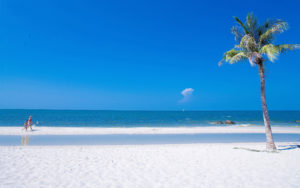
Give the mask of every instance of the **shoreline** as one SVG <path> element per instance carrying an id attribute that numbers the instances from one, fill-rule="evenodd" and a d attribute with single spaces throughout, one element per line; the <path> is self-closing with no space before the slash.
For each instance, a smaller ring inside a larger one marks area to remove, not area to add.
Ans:
<path id="1" fill-rule="evenodd" d="M 11 145 L 13 146 L 0 145 L 0 150 L 9 148 L 14 149 L 22 150 L 28 148 L 36 149 L 51 148 L 111 148 L 131 148 L 154 147 L 182 147 L 187 146 L 185 147 L 196 146 L 200 147 L 203 146 L 208 146 L 229 147 L 232 149 L 242 150 L 247 151 L 247 149 L 250 149 L 257 150 L 257 152 L 261 152 L 272 153 L 276 154 L 276 152 L 268 152 L 265 147 L 266 143 L 264 142 L 226 142 L 218 143 L 220 142 L 216 143 L 187 143 L 165 144 L 148 144 L 144 145 L 136 144 L 125 145 L 127 144 L 105 145 L 87 145 L 83 144 L 73 145 L 29 145 L 25 146 L 21 145 Z M 278 147 L 277 149 L 277 153 L 279 153 L 290 150 L 297 150 L 298 147 L 300 153 L 300 141 L 285 141 L 283 142 L 277 142 L 276 146 Z M 291 146 L 299 146 L 297 147 L 293 147 Z"/>
<path id="2" fill-rule="evenodd" d="M 265 133 L 265 130 L 263 126 L 253 126 L 249 127 L 239 126 L 228 126 L 224 127 L 141 127 L 119 128 L 81 127 L 34 127 L 32 132 L 28 130 L 27 132 L 23 130 L 23 127 L 0 127 L 0 135 L 105 135 L 120 134 L 118 135 L 127 134 L 190 134 L 221 133 Z M 286 133 L 284 134 L 293 133 L 300 133 L 300 127 L 272 127 L 273 133 Z"/>

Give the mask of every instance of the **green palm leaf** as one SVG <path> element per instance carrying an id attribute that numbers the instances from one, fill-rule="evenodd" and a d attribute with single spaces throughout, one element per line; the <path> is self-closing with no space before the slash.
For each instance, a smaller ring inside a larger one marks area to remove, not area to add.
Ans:
<path id="1" fill-rule="evenodd" d="M 259 45 L 262 46 L 265 44 L 272 42 L 273 38 L 274 38 L 274 34 L 281 33 L 287 30 L 288 26 L 287 22 L 280 20 L 276 20 L 272 26 L 266 30 L 263 34 L 260 35 L 259 40 Z"/>
<path id="2" fill-rule="evenodd" d="M 218 63 L 219 65 L 220 67 L 224 61 L 231 61 L 229 60 L 241 51 L 234 49 L 232 49 L 224 53 L 222 60 Z"/>
<path id="3" fill-rule="evenodd" d="M 255 36 L 255 32 L 257 27 L 257 19 L 254 15 L 253 13 L 249 13 L 246 18 L 247 26 L 249 33 L 253 36 Z"/>
<path id="4" fill-rule="evenodd" d="M 274 62 L 275 59 L 277 59 L 277 55 L 278 56 L 280 52 L 278 47 L 272 44 L 268 44 L 268 45 L 263 46 L 260 51 L 260 54 L 264 54 L 267 55 L 268 59 L 272 62 Z"/>
<path id="5" fill-rule="evenodd" d="M 247 60 L 248 58 L 247 54 L 244 52 L 240 52 L 238 53 L 232 57 L 230 58 L 229 63 L 232 64 L 236 63 L 243 60 Z"/>
<path id="6" fill-rule="evenodd" d="M 243 38 L 244 34 L 241 30 L 240 27 L 236 26 L 233 26 L 231 29 L 232 34 L 234 34 L 235 38 L 235 39 L 239 44 L 242 38 Z"/>
<path id="7" fill-rule="evenodd" d="M 280 53 L 283 53 L 287 51 L 292 51 L 293 50 L 300 49 L 300 45 L 294 44 L 283 44 L 275 46 L 279 49 Z"/>
<path id="8" fill-rule="evenodd" d="M 277 19 L 268 20 L 263 24 L 259 26 L 257 19 L 252 12 L 246 16 L 246 21 L 243 23 L 239 18 L 235 17 L 234 18 L 239 25 L 232 28 L 231 31 L 234 35 L 237 43 L 234 48 L 226 52 L 223 57 L 219 64 L 220 65 L 225 61 L 231 64 L 234 63 L 248 59 L 251 65 L 260 64 L 268 59 L 273 63 L 281 52 L 282 53 L 300 48 L 300 46 L 295 44 L 286 44 L 278 45 L 272 44 L 275 35 L 284 31 L 288 28 L 287 22 Z M 268 57 L 265 60 L 264 56 Z"/>
<path id="9" fill-rule="evenodd" d="M 247 28 L 239 18 L 234 16 L 234 18 L 237 22 L 244 30 L 245 33 L 248 34 L 249 34 L 249 32 Z"/>

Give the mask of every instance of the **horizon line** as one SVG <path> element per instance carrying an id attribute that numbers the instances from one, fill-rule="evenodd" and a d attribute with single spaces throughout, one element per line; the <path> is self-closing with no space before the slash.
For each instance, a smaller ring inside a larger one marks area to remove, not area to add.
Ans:
<path id="1" fill-rule="evenodd" d="M 42 108 L 5 108 L 0 108 L 0 110 L 36 110 L 61 111 L 146 111 L 150 112 L 154 111 L 159 112 L 159 111 L 163 112 L 189 112 L 206 111 L 243 111 L 263 111 L 258 109 L 254 110 L 247 109 L 239 110 L 188 110 L 184 109 L 184 111 L 181 110 L 183 109 L 177 110 L 141 110 L 137 109 L 131 110 L 127 109 L 129 110 L 119 109 L 121 110 L 115 109 L 54 109 L 48 108 L 50 109 Z M 294 110 L 290 109 L 291 110 L 277 109 L 272 109 L 268 111 L 300 111 L 298 108 L 298 110 Z"/>

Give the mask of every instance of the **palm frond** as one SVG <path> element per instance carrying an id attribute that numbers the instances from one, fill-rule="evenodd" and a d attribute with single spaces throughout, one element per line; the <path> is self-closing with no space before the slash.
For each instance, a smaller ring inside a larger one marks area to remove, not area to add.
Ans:
<path id="1" fill-rule="evenodd" d="M 223 58 L 219 63 L 220 65 L 225 61 L 231 64 L 247 59 L 248 59 L 251 65 L 259 64 L 267 60 L 274 62 L 280 53 L 297 49 L 300 49 L 300 45 L 294 44 L 284 44 L 278 45 L 272 44 L 274 38 L 276 34 L 281 33 L 288 29 L 288 23 L 279 19 L 268 19 L 263 25 L 259 25 L 256 17 L 252 13 L 248 14 L 244 23 L 238 18 L 234 17 L 238 25 L 231 28 L 231 32 L 234 34 L 236 42 L 233 49 L 228 51 L 224 53 Z"/>
<path id="2" fill-rule="evenodd" d="M 264 31 L 264 33 L 259 36 L 259 45 L 262 46 L 269 43 L 273 40 L 274 36 L 274 34 L 281 33 L 288 29 L 288 23 L 284 21 L 280 20 L 277 20 L 273 22 L 269 28 Z"/>
<path id="3" fill-rule="evenodd" d="M 263 24 L 257 28 L 257 31 L 260 37 L 262 34 L 263 34 L 269 29 L 278 23 L 278 21 L 282 21 L 281 20 L 275 19 L 267 19 L 264 24 Z"/>
<path id="4" fill-rule="evenodd" d="M 283 44 L 279 45 L 276 45 L 276 46 L 279 50 L 280 53 L 283 53 L 287 51 L 291 51 L 293 50 L 300 49 L 300 45 L 296 44 Z"/>
<path id="5" fill-rule="evenodd" d="M 249 13 L 247 16 L 246 21 L 247 23 L 247 27 L 249 32 L 253 37 L 255 34 L 256 29 L 257 31 L 257 22 L 258 22 L 256 17 L 255 17 L 253 13 Z"/>
<path id="6" fill-rule="evenodd" d="M 247 28 L 239 18 L 234 16 L 234 18 L 237 22 L 244 30 L 245 33 L 248 34 L 249 34 L 249 32 Z"/>
<path id="7" fill-rule="evenodd" d="M 279 47 L 272 44 L 266 44 L 268 45 L 264 45 L 260 50 L 260 54 L 264 54 L 267 55 L 268 59 L 272 62 L 274 62 L 274 60 L 276 60 L 280 52 Z"/>
<path id="8" fill-rule="evenodd" d="M 235 49 L 232 49 L 224 53 L 222 60 L 217 64 L 220 66 L 222 65 L 224 61 L 228 61 L 234 56 L 240 52 L 241 51 L 239 51 Z"/>
<path id="9" fill-rule="evenodd" d="M 270 25 L 271 25 L 271 21 L 269 19 L 267 20 L 266 21 L 266 22 L 260 26 L 259 26 L 257 30 L 258 36 L 260 36 L 264 33 L 265 33 L 266 30 L 269 29 Z"/>
<path id="10" fill-rule="evenodd" d="M 247 60 L 248 58 L 247 54 L 244 52 L 240 52 L 238 53 L 232 57 L 230 58 L 229 63 L 232 64 L 239 62 L 243 60 Z"/>
<path id="11" fill-rule="evenodd" d="M 235 41 L 239 43 L 240 43 L 241 40 L 244 35 L 243 31 L 241 31 L 241 28 L 237 26 L 233 26 L 231 29 L 232 34 L 233 33 L 235 37 Z"/>
<path id="12" fill-rule="evenodd" d="M 224 56 L 225 54 L 225 60 L 228 61 L 229 60 L 237 54 L 241 52 L 241 51 L 234 49 L 232 49 L 230 50 L 226 52 L 225 52 Z"/>
<path id="13" fill-rule="evenodd" d="M 244 51 L 233 49 L 230 50 L 224 53 L 224 55 L 222 59 L 219 63 L 219 67 L 220 66 L 222 65 L 224 61 L 229 62 L 231 64 L 244 60 L 246 60 L 248 57 L 248 53 L 244 52 Z"/>
<path id="14" fill-rule="evenodd" d="M 289 51 L 296 50 L 296 49 L 300 49 L 300 45 L 294 44 L 283 44 L 279 45 L 267 44 L 261 48 L 260 53 L 263 54 L 267 55 L 268 59 L 272 62 L 274 62 L 279 54 L 282 53 Z"/>

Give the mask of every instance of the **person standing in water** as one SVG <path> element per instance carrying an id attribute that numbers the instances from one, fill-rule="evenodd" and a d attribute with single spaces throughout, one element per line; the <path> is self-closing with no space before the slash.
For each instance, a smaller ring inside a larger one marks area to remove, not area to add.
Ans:
<path id="1" fill-rule="evenodd" d="M 31 131 L 32 131 L 32 117 L 30 114 L 28 121 L 27 119 L 24 125 L 26 132 L 28 127 L 30 127 Z"/>

